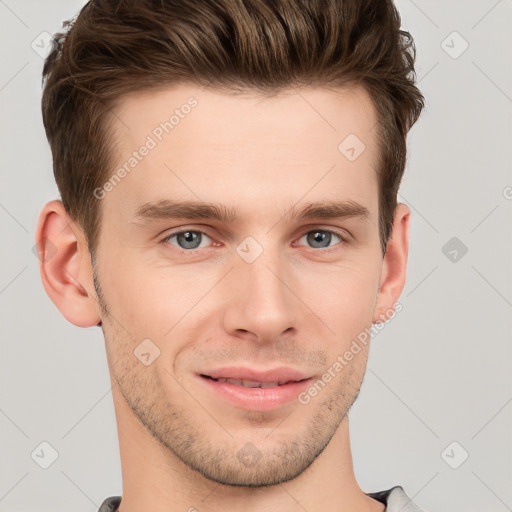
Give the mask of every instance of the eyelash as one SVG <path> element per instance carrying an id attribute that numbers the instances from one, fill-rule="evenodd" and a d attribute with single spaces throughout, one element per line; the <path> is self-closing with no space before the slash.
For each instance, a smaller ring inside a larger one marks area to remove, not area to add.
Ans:
<path id="1" fill-rule="evenodd" d="M 332 247 L 318 249 L 311 247 L 307 247 L 316 252 L 329 252 L 336 249 L 336 245 L 346 245 L 349 241 L 348 237 L 340 231 L 329 229 L 316 228 L 305 231 L 296 239 L 299 240 L 309 233 L 315 232 L 321 232 L 333 234 L 340 238 L 341 242 Z M 204 235 L 213 240 L 211 236 L 207 232 L 196 229 L 182 229 L 182 230 L 171 233 L 167 235 L 160 242 L 166 245 L 169 245 L 169 240 L 181 234 L 188 232 L 198 233 Z M 173 246 L 178 250 L 187 253 L 194 253 L 203 249 L 209 249 L 207 248 L 183 249 L 177 245 Z"/>

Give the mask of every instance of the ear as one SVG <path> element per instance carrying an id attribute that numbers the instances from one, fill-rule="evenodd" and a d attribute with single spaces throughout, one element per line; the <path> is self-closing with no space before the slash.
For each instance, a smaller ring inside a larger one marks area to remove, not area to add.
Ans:
<path id="1" fill-rule="evenodd" d="M 410 210 L 408 206 L 402 203 L 398 203 L 395 212 L 392 230 L 387 246 L 383 261 L 380 278 L 380 282 L 373 319 L 373 323 L 382 323 L 392 316 L 395 309 L 395 305 L 399 298 L 405 285 L 407 260 L 409 243 L 409 230 Z"/>
<path id="2" fill-rule="evenodd" d="M 39 260 L 39 267 L 43 285 L 48 295 L 65 318 L 74 325 L 81 327 L 87 327 L 97 325 L 100 320 L 99 308 L 93 282 L 92 266 L 87 243 L 81 230 L 72 220 L 67 213 L 61 201 L 56 200 L 50 202 L 45 205 L 39 215 L 36 230 L 36 244 Z"/>

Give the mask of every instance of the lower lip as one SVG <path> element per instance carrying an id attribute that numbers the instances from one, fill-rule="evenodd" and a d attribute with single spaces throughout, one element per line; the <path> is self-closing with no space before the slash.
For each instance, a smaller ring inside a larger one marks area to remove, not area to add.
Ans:
<path id="1" fill-rule="evenodd" d="M 210 389 L 234 405 L 247 410 L 260 411 L 267 411 L 276 409 L 292 401 L 297 399 L 298 394 L 304 390 L 312 382 L 312 378 L 297 382 L 292 382 L 279 386 L 268 388 L 250 388 L 225 382 L 221 382 L 205 377 L 199 376 L 200 380 L 204 382 Z"/>

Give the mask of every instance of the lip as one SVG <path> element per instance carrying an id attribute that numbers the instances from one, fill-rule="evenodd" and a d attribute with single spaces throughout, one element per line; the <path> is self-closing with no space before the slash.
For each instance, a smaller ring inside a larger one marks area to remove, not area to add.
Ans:
<path id="1" fill-rule="evenodd" d="M 213 370 L 201 374 L 197 374 L 197 378 L 211 391 L 216 395 L 235 406 L 246 410 L 259 411 L 268 411 L 277 409 L 297 399 L 298 394 L 306 388 L 313 379 L 298 371 L 282 367 L 271 370 L 261 371 L 245 368 L 237 368 L 231 367 Z M 213 380 L 213 378 L 223 378 L 247 380 L 262 382 L 280 382 L 293 381 L 276 387 L 264 388 L 252 388 L 225 382 Z"/>

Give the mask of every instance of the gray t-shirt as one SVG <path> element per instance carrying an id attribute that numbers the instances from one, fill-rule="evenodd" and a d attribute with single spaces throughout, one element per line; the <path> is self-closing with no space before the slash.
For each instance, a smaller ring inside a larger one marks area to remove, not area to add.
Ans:
<path id="1" fill-rule="evenodd" d="M 422 512 L 408 497 L 401 486 L 396 486 L 387 490 L 366 494 L 374 499 L 382 503 L 386 504 L 385 512 Z M 106 498 L 100 507 L 98 512 L 116 512 L 121 502 L 121 496 L 111 496 L 113 497 Z"/>

